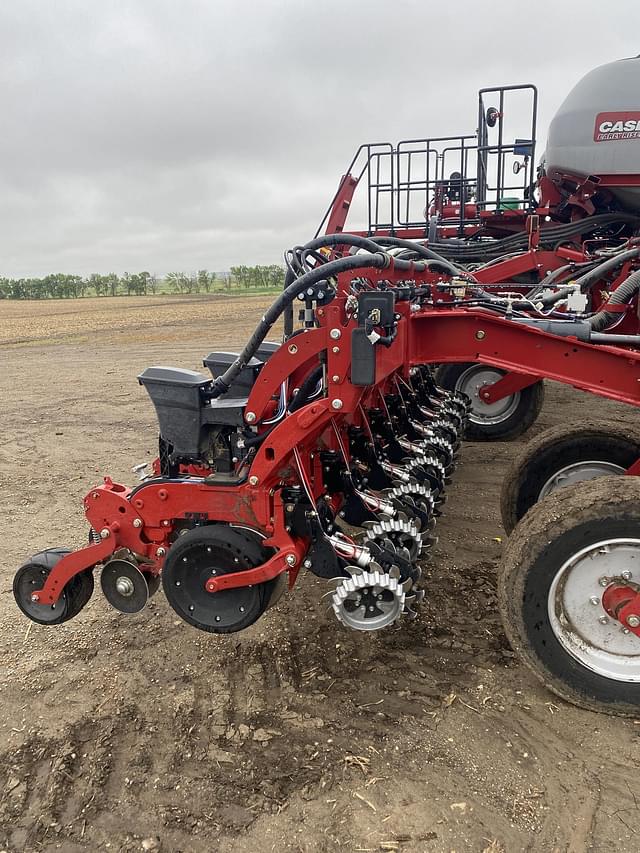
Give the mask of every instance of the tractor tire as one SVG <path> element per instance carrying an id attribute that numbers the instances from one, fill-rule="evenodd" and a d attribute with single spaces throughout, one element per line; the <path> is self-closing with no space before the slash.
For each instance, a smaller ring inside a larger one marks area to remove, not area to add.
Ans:
<path id="1" fill-rule="evenodd" d="M 489 441 L 500 440 L 512 440 L 527 431 L 539 416 L 544 400 L 544 384 L 541 380 L 493 404 L 485 404 L 476 395 L 477 386 L 496 383 L 505 375 L 505 371 L 479 363 L 450 363 L 441 365 L 436 372 L 436 381 L 447 390 L 461 392 L 467 394 L 473 403 L 464 435 L 467 440 Z"/>
<path id="2" fill-rule="evenodd" d="M 505 531 L 510 534 L 520 520 L 535 503 L 558 488 L 602 476 L 621 474 L 640 457 L 640 429 L 613 422 L 587 422 L 569 424 L 545 430 L 529 441 L 513 460 L 504 478 L 501 493 L 501 509 L 502 521 Z"/>
<path id="3" fill-rule="evenodd" d="M 566 487 L 548 496 L 535 506 L 520 523 L 509 540 L 498 571 L 498 602 L 505 632 L 514 650 L 526 666 L 553 692 L 567 701 L 586 709 L 618 715 L 638 717 L 640 710 L 640 638 L 606 614 L 601 602 L 602 580 L 619 574 L 620 566 L 631 567 L 633 581 L 640 579 L 640 478 L 614 476 Z"/>

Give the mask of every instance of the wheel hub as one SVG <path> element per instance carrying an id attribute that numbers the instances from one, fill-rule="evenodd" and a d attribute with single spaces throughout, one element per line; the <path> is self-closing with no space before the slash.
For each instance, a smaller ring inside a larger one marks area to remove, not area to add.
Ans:
<path id="1" fill-rule="evenodd" d="M 488 425 L 499 424 L 507 420 L 516 410 L 520 401 L 520 391 L 491 403 L 485 403 L 480 396 L 481 389 L 486 386 L 495 384 L 502 379 L 504 374 L 500 371 L 483 365 L 475 365 L 462 372 L 456 384 L 456 390 L 465 393 L 472 401 L 469 417 L 472 423 L 480 425 Z"/>
<path id="2" fill-rule="evenodd" d="M 568 465 L 553 474 L 544 484 L 537 499 L 540 500 L 557 489 L 568 485 L 602 476 L 624 474 L 625 469 L 613 463 L 599 460 L 583 461 Z"/>
<path id="3" fill-rule="evenodd" d="M 121 576 L 116 579 L 115 586 L 116 589 L 119 594 L 126 597 L 130 597 L 134 591 L 134 585 L 130 578 L 125 576 Z"/>
<path id="4" fill-rule="evenodd" d="M 614 618 L 610 617 L 603 605 L 603 579 L 605 588 L 614 580 L 640 579 L 640 539 L 613 539 L 591 545 L 571 557 L 559 570 L 550 588 L 548 598 L 548 612 L 552 631 L 563 648 L 585 667 L 598 674 L 617 681 L 640 683 L 640 639 Z"/>

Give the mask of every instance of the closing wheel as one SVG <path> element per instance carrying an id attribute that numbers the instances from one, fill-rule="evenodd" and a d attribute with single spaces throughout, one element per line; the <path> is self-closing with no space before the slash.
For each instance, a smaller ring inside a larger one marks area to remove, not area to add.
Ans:
<path id="1" fill-rule="evenodd" d="M 516 528 L 505 551 L 498 574 L 498 597 L 504 628 L 513 647 L 528 667 L 555 693 L 573 703 L 589 709 L 614 714 L 636 716 L 640 709 L 640 638 L 606 612 L 602 602 L 603 588 L 610 582 L 640 582 L 640 482 L 639 478 L 614 476 L 568 486 L 551 494 L 535 505 Z"/>
<path id="2" fill-rule="evenodd" d="M 465 438 L 473 440 L 506 440 L 515 438 L 528 430 L 538 417 L 544 400 L 544 386 L 541 380 L 513 394 L 491 403 L 484 403 L 479 395 L 484 386 L 495 384 L 505 375 L 505 371 L 479 363 L 442 364 L 435 375 L 438 383 L 448 390 L 464 393 L 471 399 L 471 408 L 465 434 Z"/>
<path id="3" fill-rule="evenodd" d="M 222 524 L 215 524 L 192 529 L 178 539 L 171 548 L 161 574 L 164 592 L 171 606 L 181 618 L 195 627 L 211 633 L 229 633 L 241 630 L 254 623 L 269 605 L 277 580 L 211 593 L 206 590 L 205 584 L 212 576 L 238 572 L 256 567 L 265 561 L 267 552 L 254 536 Z"/>
<path id="4" fill-rule="evenodd" d="M 526 444 L 522 450 L 513 460 L 504 478 L 501 493 L 501 512 L 503 525 L 507 533 L 511 533 L 518 522 L 535 503 L 557 489 L 602 476 L 621 474 L 640 457 L 640 430 L 619 423 L 599 421 L 565 425 L 545 430 Z"/>
<path id="5" fill-rule="evenodd" d="M 48 606 L 31 600 L 34 590 L 42 588 L 52 569 L 60 559 L 71 551 L 67 548 L 54 548 L 38 553 L 20 567 L 13 580 L 13 594 L 19 608 L 30 620 L 43 625 L 57 625 L 67 621 L 76 616 L 90 600 L 94 589 L 93 573 L 89 569 L 74 576 L 65 586 L 57 602 Z"/>

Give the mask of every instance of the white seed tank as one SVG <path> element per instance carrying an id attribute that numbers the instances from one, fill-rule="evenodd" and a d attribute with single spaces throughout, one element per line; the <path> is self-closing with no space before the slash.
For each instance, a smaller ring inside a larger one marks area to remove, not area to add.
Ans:
<path id="1" fill-rule="evenodd" d="M 578 82 L 561 105 L 550 125 L 546 150 L 543 160 L 547 175 L 553 180 L 564 174 L 602 177 L 605 184 L 616 183 L 620 185 L 609 187 L 625 208 L 640 211 L 640 186 L 635 186 L 632 180 L 625 181 L 625 175 L 640 181 L 640 56 L 613 62 L 594 69 Z"/>

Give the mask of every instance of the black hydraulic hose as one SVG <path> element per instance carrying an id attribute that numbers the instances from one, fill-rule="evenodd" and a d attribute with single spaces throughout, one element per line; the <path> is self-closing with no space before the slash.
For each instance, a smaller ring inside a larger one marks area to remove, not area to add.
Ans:
<path id="1" fill-rule="evenodd" d="M 626 303 L 630 300 L 632 296 L 640 290 L 640 269 L 633 273 L 618 286 L 608 300 L 609 304 L 621 305 Z M 600 331 L 608 326 L 621 316 L 616 312 L 609 312 L 605 310 L 597 313 L 586 320 L 594 331 Z"/>
<path id="2" fill-rule="evenodd" d="M 617 254 L 601 263 L 593 269 L 584 274 L 575 281 L 583 293 L 587 292 L 592 286 L 606 274 L 611 271 L 622 265 L 625 261 L 640 255 L 640 246 Z"/>
<path id="3" fill-rule="evenodd" d="M 475 281 L 473 275 L 466 270 L 456 265 L 449 260 L 432 249 L 419 243 L 395 237 L 385 236 L 376 237 L 376 242 L 383 246 L 393 246 L 412 250 L 418 252 L 424 259 L 436 261 L 443 266 L 443 268 L 451 274 L 457 276 L 461 276 Z"/>
<path id="4" fill-rule="evenodd" d="M 569 273 L 573 272 L 578 268 L 586 266 L 592 267 L 596 262 L 590 261 L 578 264 L 574 263 L 570 263 L 550 272 L 534 287 L 526 294 L 526 298 L 532 299 L 546 287 L 550 286 L 558 279 Z M 544 303 L 545 296 L 541 299 Z"/>
<path id="5" fill-rule="evenodd" d="M 384 251 L 379 243 L 371 239 L 348 233 L 336 233 L 317 237 L 303 246 L 297 247 L 293 252 L 294 256 L 299 252 L 313 253 L 317 259 L 317 250 L 327 247 L 339 245 L 348 245 L 374 253 L 379 253 Z M 399 258 L 395 258 L 394 263 L 395 267 L 401 270 L 411 270 L 422 271 L 427 267 L 420 262 L 417 263 Z M 285 339 L 289 337 L 293 330 L 293 312 L 290 301 L 285 307 L 284 328 L 284 335 Z M 296 272 L 287 260 L 287 272 L 285 277 L 284 292 L 294 283 Z M 320 277 L 328 277 L 331 273 L 326 273 L 326 263 L 313 269 L 314 273 L 321 267 L 326 274 Z M 416 245 L 407 241 L 411 249 L 416 249 Z M 449 262 L 443 259 L 444 263 L 450 266 Z"/>
<path id="6" fill-rule="evenodd" d="M 383 240 L 386 241 L 391 238 L 380 238 L 380 241 L 362 237 L 356 235 L 343 233 L 337 233 L 316 238 L 305 245 L 303 249 L 309 251 L 316 250 L 325 247 L 337 245 L 348 245 L 374 253 L 380 252 L 384 252 L 383 245 Z M 420 264 L 416 265 L 412 262 L 397 258 L 394 258 L 394 266 L 401 270 L 406 270 L 415 269 L 421 272 L 425 267 Z M 412 248 L 415 248 L 417 244 L 413 244 L 408 241 L 402 241 Z M 441 259 L 446 263 L 446 259 Z"/>
<path id="7" fill-rule="evenodd" d="M 315 388 L 322 377 L 323 369 L 321 365 L 313 370 L 304 380 L 301 384 L 295 396 L 289 406 L 289 412 L 293 413 L 306 404 L 311 393 Z"/>
<path id="8" fill-rule="evenodd" d="M 485 242 L 480 242 L 476 240 L 450 240 L 433 243 L 432 247 L 449 257 L 463 257 L 467 260 L 478 259 L 507 254 L 516 250 L 526 248 L 529 238 L 527 234 L 518 233 L 501 239 L 492 239 Z M 618 224 L 637 226 L 640 222 L 638 215 L 619 213 L 610 213 L 598 215 L 559 225 L 553 225 L 542 228 L 540 234 L 541 241 L 544 245 L 561 242 L 571 237 L 593 231 L 601 227 Z"/>
<path id="9" fill-rule="evenodd" d="M 575 285 L 563 287 L 552 293 L 541 297 L 538 301 L 540 303 L 544 306 L 552 305 L 576 292 Z"/>
<path id="10" fill-rule="evenodd" d="M 238 357 L 222 375 L 214 380 L 210 396 L 215 398 L 226 392 L 232 383 L 253 356 L 275 322 L 287 306 L 291 305 L 298 295 L 311 285 L 321 280 L 349 270 L 371 267 L 382 269 L 389 265 L 391 259 L 382 252 L 377 252 L 340 258 L 321 265 L 292 282 L 283 291 L 267 310 Z"/>

